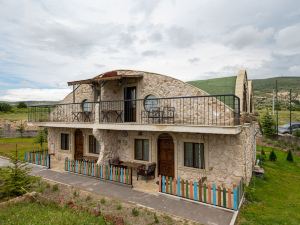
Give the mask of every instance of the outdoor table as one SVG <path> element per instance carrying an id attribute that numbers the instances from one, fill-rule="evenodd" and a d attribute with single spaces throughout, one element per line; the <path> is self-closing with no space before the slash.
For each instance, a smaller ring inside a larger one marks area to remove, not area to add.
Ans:
<path id="1" fill-rule="evenodd" d="M 122 123 L 123 121 L 122 117 L 123 113 L 123 110 L 117 110 L 109 109 L 107 110 L 101 110 L 102 115 L 103 113 L 102 121 L 106 120 L 108 123 L 109 119 L 109 115 L 111 115 L 109 114 L 114 115 L 115 113 L 116 117 L 116 123 L 119 119 Z"/>

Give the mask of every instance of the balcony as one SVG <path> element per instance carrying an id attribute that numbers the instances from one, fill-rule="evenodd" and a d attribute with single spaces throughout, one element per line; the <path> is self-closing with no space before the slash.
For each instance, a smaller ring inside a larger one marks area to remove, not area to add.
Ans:
<path id="1" fill-rule="evenodd" d="M 162 128 L 166 126 L 211 127 L 231 127 L 239 125 L 240 110 L 239 105 L 239 98 L 234 95 L 209 95 L 205 96 L 174 97 L 168 98 L 153 98 L 129 100 L 106 101 L 77 103 L 60 104 L 49 106 L 33 106 L 28 108 L 28 121 L 33 123 L 44 124 L 64 124 L 70 126 L 70 124 L 77 125 L 74 127 L 104 127 L 103 124 L 108 129 L 113 128 L 117 130 L 120 125 L 124 128 L 124 125 L 133 125 L 138 126 L 141 131 L 146 124 L 149 127 L 154 126 Z"/>

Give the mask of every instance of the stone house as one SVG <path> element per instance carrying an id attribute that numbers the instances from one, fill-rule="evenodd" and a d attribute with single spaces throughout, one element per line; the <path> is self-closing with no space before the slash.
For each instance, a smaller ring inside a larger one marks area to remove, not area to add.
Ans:
<path id="1" fill-rule="evenodd" d="M 63 169 L 65 158 L 94 160 L 101 164 L 106 164 L 112 159 L 119 159 L 120 161 L 141 164 L 155 163 L 155 179 L 151 182 L 147 183 L 147 187 L 154 185 L 158 175 L 191 179 L 205 178 L 207 182 L 214 182 L 227 187 L 243 179 L 249 182 L 255 160 L 255 134 L 254 123 L 240 124 L 240 115 L 243 109 L 240 105 L 240 98 L 235 95 L 210 95 L 198 88 L 186 83 L 168 76 L 148 72 L 129 70 L 116 70 L 101 74 L 91 79 L 68 82 L 68 85 L 73 86 L 73 91 L 58 104 L 50 107 L 32 107 L 29 112 L 29 119 L 33 124 L 48 128 L 48 148 L 51 155 L 51 164 L 53 169 Z M 144 189 L 143 180 L 135 180 L 132 187 Z"/>

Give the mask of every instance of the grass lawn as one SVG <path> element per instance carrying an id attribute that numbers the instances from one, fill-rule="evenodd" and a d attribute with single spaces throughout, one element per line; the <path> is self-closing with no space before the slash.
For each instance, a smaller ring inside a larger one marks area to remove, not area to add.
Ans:
<path id="1" fill-rule="evenodd" d="M 26 151 L 33 150 L 33 145 L 35 145 L 35 147 L 36 149 L 38 145 L 34 143 L 34 138 L 0 138 L 0 155 L 9 157 L 14 156 L 16 148 L 16 145 L 17 143 L 17 147 L 19 156 L 23 158 L 24 156 L 24 152 Z M 46 146 L 46 144 L 43 145 Z"/>
<path id="2" fill-rule="evenodd" d="M 250 186 L 250 187 L 254 188 L 253 198 L 254 196 L 255 201 L 244 205 L 241 210 L 238 220 L 239 224 L 248 225 L 259 224 L 263 225 L 274 224 L 278 225 L 283 224 L 291 225 L 295 224 L 296 225 L 300 224 L 300 158 L 294 155 L 294 163 L 286 161 L 286 153 L 282 151 L 275 151 L 277 156 L 277 162 L 271 162 L 268 160 L 264 163 L 265 175 L 265 179 L 254 178 Z M 268 157 L 271 148 L 265 147 L 264 149 Z"/>
<path id="3" fill-rule="evenodd" d="M 19 109 L 15 107 L 13 107 L 12 111 L 8 112 L 0 112 L 0 119 L 2 119 L 12 121 L 16 121 L 23 120 L 23 121 L 27 120 L 28 116 L 27 115 L 27 109 L 25 108 L 26 109 L 22 108 L 24 109 Z"/>
<path id="4" fill-rule="evenodd" d="M 84 224 L 95 225 L 102 225 L 106 224 L 103 217 L 98 217 L 92 216 L 85 212 L 76 212 L 68 208 L 62 208 L 52 203 L 48 204 L 22 202 L 19 203 L 0 208 L 0 224 L 8 224 L 12 225 L 27 224 L 37 224 L 50 225 L 54 224 L 59 225 L 80 225 Z"/>

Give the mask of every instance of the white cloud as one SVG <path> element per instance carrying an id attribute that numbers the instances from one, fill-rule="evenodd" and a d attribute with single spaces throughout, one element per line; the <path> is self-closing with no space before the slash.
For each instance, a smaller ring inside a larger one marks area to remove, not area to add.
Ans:
<path id="1" fill-rule="evenodd" d="M 281 53 L 290 55 L 295 54 L 300 54 L 300 23 L 290 26 L 286 27 L 280 30 L 276 36 L 276 40 L 279 48 L 278 52 L 282 52 Z"/>
<path id="2" fill-rule="evenodd" d="M 3 101 L 44 101 L 49 100 L 54 101 L 58 101 L 62 100 L 65 96 L 71 92 L 71 90 L 69 89 L 41 89 L 25 88 L 22 88 L 18 89 L 10 89 L 3 91 L 2 95 L 0 96 L 0 100 Z"/>

